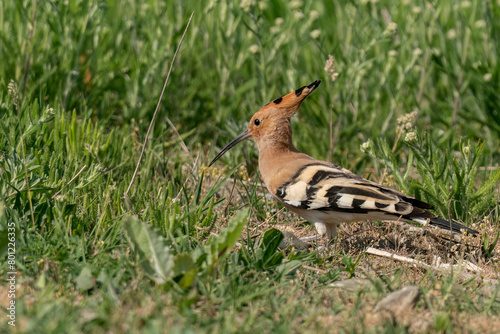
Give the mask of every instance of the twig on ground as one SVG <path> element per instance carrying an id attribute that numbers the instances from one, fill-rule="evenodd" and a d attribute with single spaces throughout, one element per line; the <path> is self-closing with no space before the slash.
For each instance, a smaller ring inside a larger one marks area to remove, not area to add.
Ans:
<path id="1" fill-rule="evenodd" d="M 372 247 L 368 247 L 366 251 L 366 253 L 392 259 L 399 261 L 417 265 L 418 266 L 426 268 L 427 269 L 432 267 L 423 262 L 410 258 L 391 253 L 382 250 L 376 249 Z"/>
<path id="2" fill-rule="evenodd" d="M 128 187 L 124 194 L 124 198 L 127 200 L 127 204 L 130 204 L 130 200 L 128 194 L 135 179 L 146 148 L 150 133 L 159 110 L 164 93 L 169 80 L 172 69 L 177 55 L 179 51 L 183 41 L 191 22 L 194 12 L 192 12 L 185 29 L 183 34 L 172 59 L 168 73 L 157 104 L 155 111 L 149 125 L 139 158 L 132 178 Z M 172 122 L 167 117 L 167 121 L 174 130 L 174 131 L 179 138 L 181 138 L 181 146 L 186 149 L 187 149 L 183 141 Z M 191 160 L 193 160 L 190 154 Z"/>
<path id="3" fill-rule="evenodd" d="M 366 253 L 383 257 L 403 262 L 412 264 L 418 267 L 435 270 L 439 272 L 449 272 L 452 270 L 456 269 L 460 277 L 467 280 L 473 278 L 482 278 L 483 283 L 490 282 L 494 284 L 498 284 L 498 280 L 495 279 L 483 278 L 479 276 L 468 273 L 460 269 L 464 268 L 477 274 L 482 272 L 481 268 L 468 261 L 463 260 L 463 265 L 454 265 L 447 263 L 441 263 L 440 257 L 435 257 L 432 265 L 428 265 L 427 263 L 417 260 L 385 251 L 370 247 L 366 249 Z"/>

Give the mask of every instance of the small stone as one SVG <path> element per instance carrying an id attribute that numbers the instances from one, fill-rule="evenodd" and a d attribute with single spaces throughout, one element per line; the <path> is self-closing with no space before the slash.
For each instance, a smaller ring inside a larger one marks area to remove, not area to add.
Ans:
<path id="1" fill-rule="evenodd" d="M 386 311 L 393 312 L 404 309 L 409 307 L 413 307 L 418 300 L 420 296 L 420 290 L 418 286 L 408 286 L 401 289 L 388 294 L 388 295 L 378 302 L 375 307 L 374 312 Z"/>
<path id="2" fill-rule="evenodd" d="M 493 296 L 496 293 L 498 297 L 500 295 L 499 290 L 500 292 L 500 286 L 499 288 L 498 284 L 487 284 L 479 289 L 478 292 L 484 296 L 489 297 Z"/>

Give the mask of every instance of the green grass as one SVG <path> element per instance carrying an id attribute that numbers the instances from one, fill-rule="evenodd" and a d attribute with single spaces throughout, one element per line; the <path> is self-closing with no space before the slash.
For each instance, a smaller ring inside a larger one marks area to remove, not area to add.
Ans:
<path id="1" fill-rule="evenodd" d="M 377 258 L 363 253 L 370 244 L 429 262 L 435 253 L 448 263 L 466 257 L 483 268 L 485 279 L 498 277 L 498 256 L 500 153 L 500 3 L 496 1 L 269 1 L 4 1 L 0 4 L 0 230 L 5 237 L 8 224 L 16 225 L 16 327 L 9 326 L 3 312 L 0 332 L 299 332 L 413 332 L 494 331 L 500 329 L 498 291 L 477 279 L 464 280 L 457 272 L 443 274 Z M 259 179 L 256 147 L 249 142 L 236 146 L 212 169 L 204 168 L 220 148 L 247 126 L 247 121 L 264 103 L 320 78 L 324 82 L 304 104 L 292 122 L 295 146 L 319 159 L 329 159 L 371 179 L 388 184 L 435 205 L 437 214 L 479 229 L 484 237 L 456 246 L 442 238 L 395 234 L 396 227 L 378 223 L 342 226 L 339 239 L 323 253 L 276 249 L 283 235 L 274 229 L 290 228 L 299 233 L 312 234 L 314 229 L 269 199 Z M 423 294 L 413 310 L 391 318 L 372 313 L 375 304 L 390 292 L 411 284 L 419 286 Z M 139 173 L 129 192 L 130 202 L 124 198 L 172 58 L 192 10 L 194 17 L 177 59 Z M 330 283 L 350 277 L 369 277 L 373 285 L 349 292 L 330 287 Z M 333 56 L 339 77 L 333 82 L 324 68 L 329 55 Z M 168 126 L 167 117 L 175 124 L 190 153 L 184 152 L 174 131 Z M 1 283 L 2 307 L 7 305 L 8 284 Z M 6 237 L 0 241 L 0 257 L 8 259 Z M 418 112 L 410 124 L 397 120 L 414 111 Z M 1 261 L 0 273 L 3 278 L 9 270 L 8 261 Z"/>

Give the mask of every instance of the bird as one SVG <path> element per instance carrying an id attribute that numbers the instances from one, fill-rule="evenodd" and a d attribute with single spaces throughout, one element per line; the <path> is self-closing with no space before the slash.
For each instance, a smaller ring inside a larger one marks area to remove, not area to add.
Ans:
<path id="1" fill-rule="evenodd" d="M 315 225 L 318 235 L 306 239 L 327 237 L 329 241 L 336 237 L 338 224 L 359 221 L 400 221 L 417 223 L 423 226 L 428 225 L 459 233 L 479 234 L 474 230 L 461 224 L 443 219 L 428 211 L 435 209 L 432 205 L 391 188 L 366 179 L 342 167 L 326 161 L 318 160 L 296 149 L 292 141 L 291 117 L 295 115 L 302 103 L 320 84 L 322 80 L 316 80 L 310 84 L 297 89 L 268 103 L 253 115 L 246 130 L 231 141 L 216 155 L 209 165 L 210 167 L 229 150 L 243 140 L 251 138 L 256 142 L 259 154 L 258 163 L 261 177 L 268 191 L 285 207 Z"/>

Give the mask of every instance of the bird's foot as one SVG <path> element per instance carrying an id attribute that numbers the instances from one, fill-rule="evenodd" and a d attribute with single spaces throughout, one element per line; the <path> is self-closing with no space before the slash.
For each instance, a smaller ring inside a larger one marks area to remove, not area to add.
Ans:
<path id="1" fill-rule="evenodd" d="M 308 243 L 308 242 L 318 240 L 322 238 L 322 235 L 318 235 L 320 234 L 316 235 L 305 237 L 300 238 L 301 241 Z"/>
<path id="2" fill-rule="evenodd" d="M 313 241 L 321 240 L 324 236 L 319 234 L 317 235 L 316 235 L 305 237 L 300 238 L 300 241 L 309 244 Z M 319 244 L 315 249 L 319 251 L 324 249 L 331 245 L 332 241 L 333 240 L 327 240 L 329 241 Z"/>

